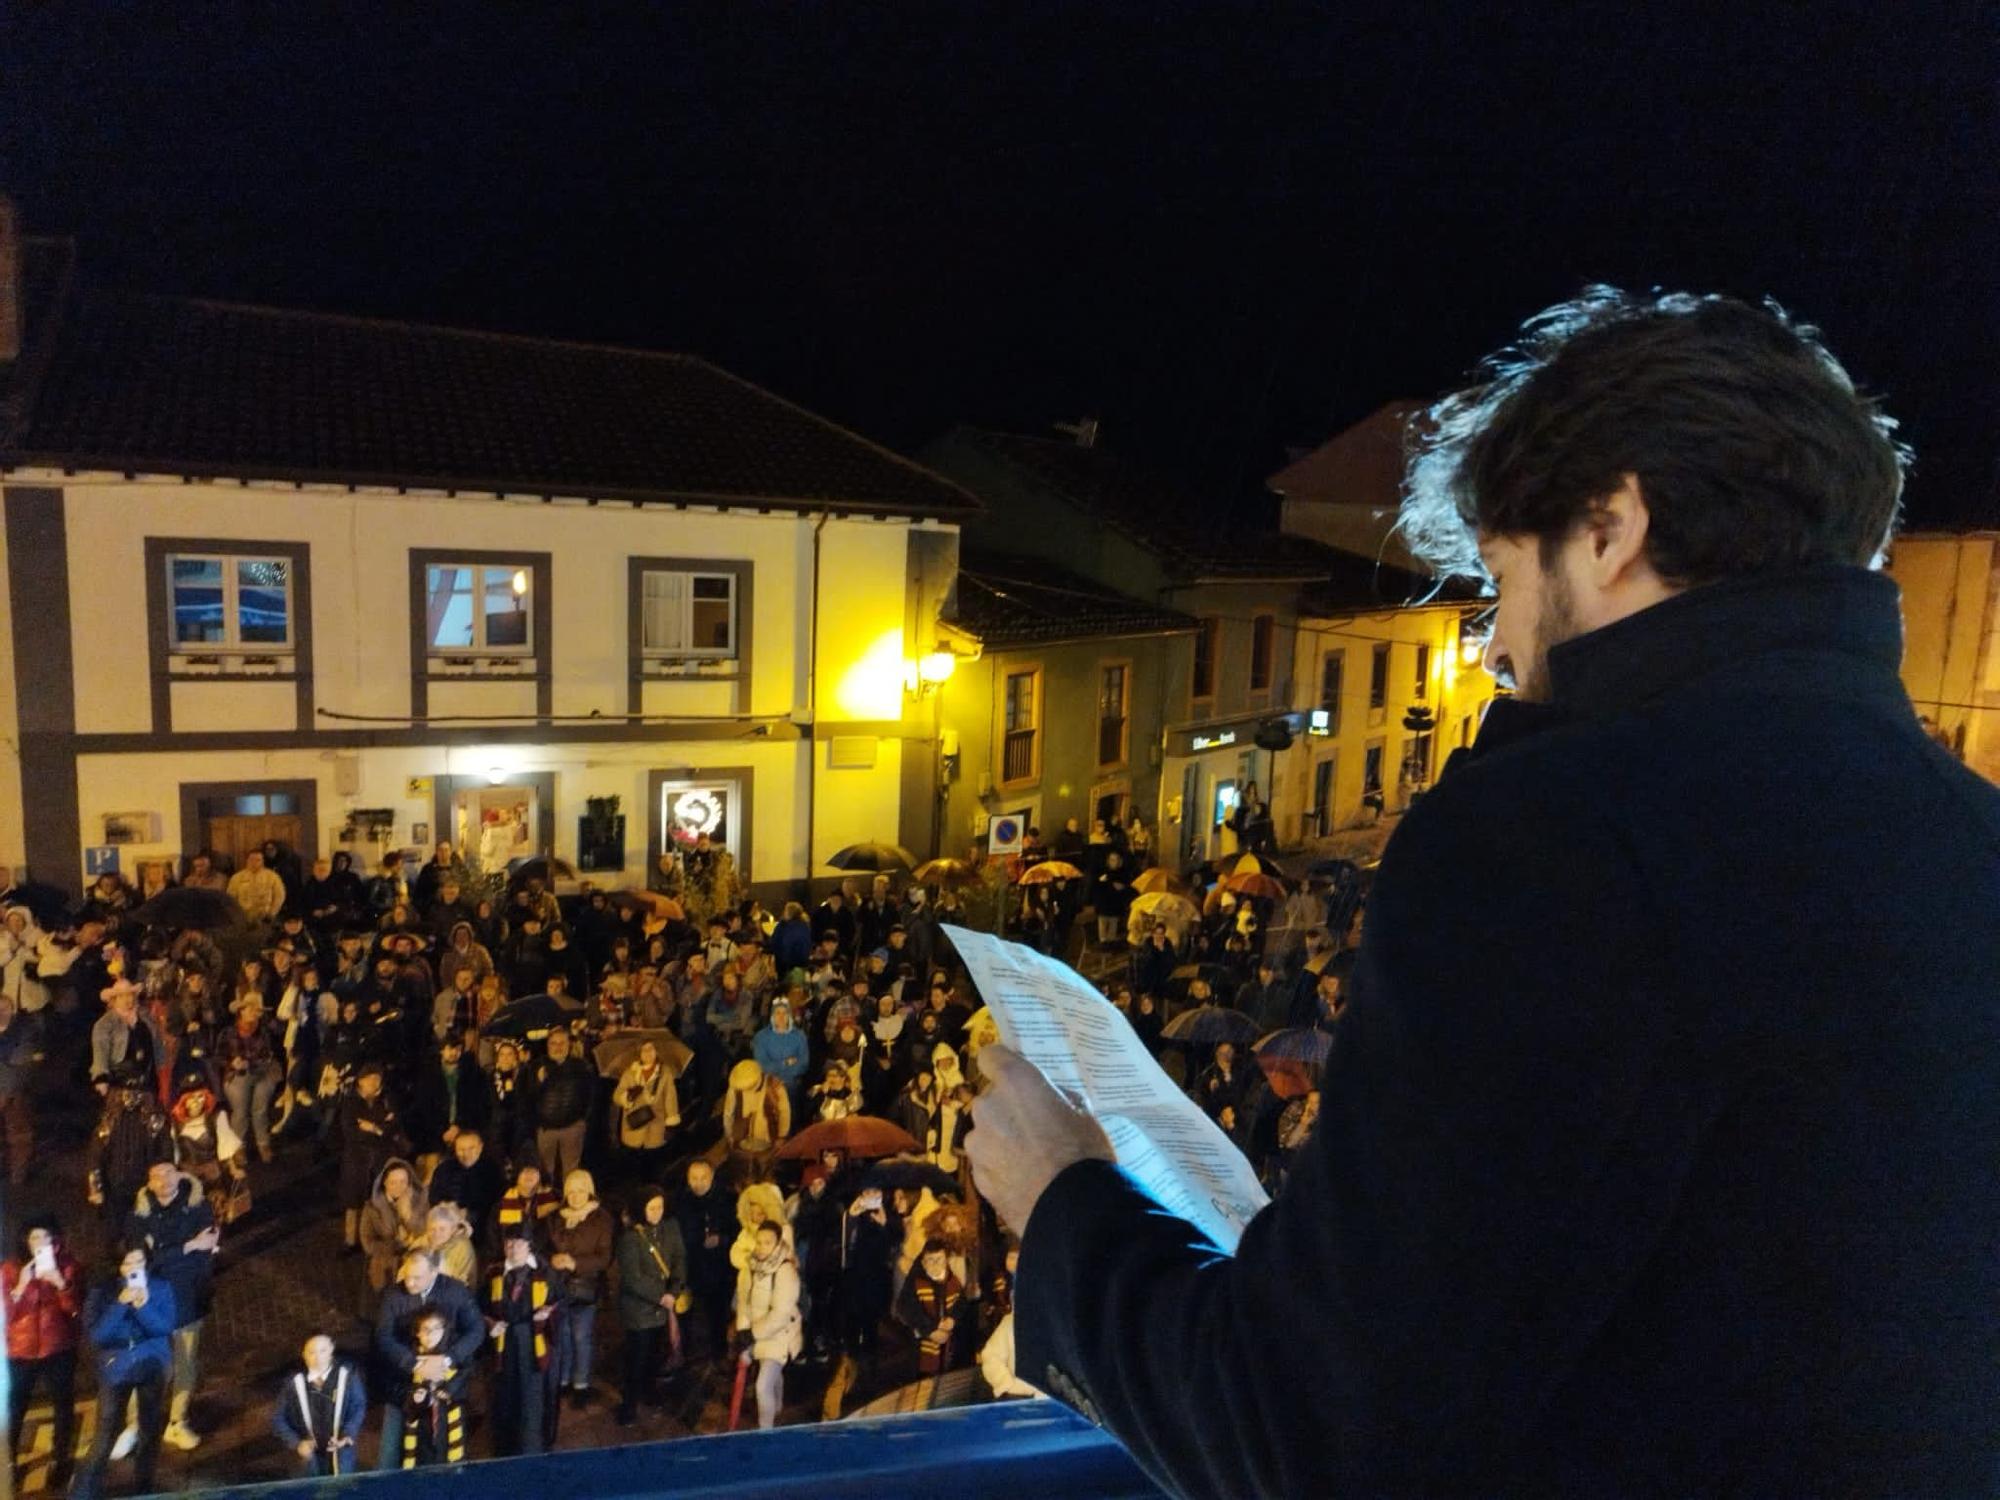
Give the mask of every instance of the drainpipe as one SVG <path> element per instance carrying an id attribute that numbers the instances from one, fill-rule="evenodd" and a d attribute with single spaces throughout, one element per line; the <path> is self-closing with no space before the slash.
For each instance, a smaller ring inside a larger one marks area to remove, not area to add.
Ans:
<path id="1" fill-rule="evenodd" d="M 817 866 L 814 834 L 817 772 L 816 723 L 817 643 L 817 617 L 821 571 L 821 536 L 830 514 L 822 511 L 814 525 L 812 539 L 812 575 L 808 622 L 808 670 L 807 703 L 808 722 L 804 738 L 808 746 L 808 781 L 806 793 L 807 905 L 811 902 L 810 884 Z"/>

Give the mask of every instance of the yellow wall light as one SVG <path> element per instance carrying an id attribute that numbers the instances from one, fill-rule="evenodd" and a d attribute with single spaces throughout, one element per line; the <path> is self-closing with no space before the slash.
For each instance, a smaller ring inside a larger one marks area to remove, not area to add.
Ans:
<path id="1" fill-rule="evenodd" d="M 955 654 L 945 649 L 926 653 L 917 664 L 917 677 L 921 685 L 935 687 L 949 680 L 954 673 L 957 659 Z"/>

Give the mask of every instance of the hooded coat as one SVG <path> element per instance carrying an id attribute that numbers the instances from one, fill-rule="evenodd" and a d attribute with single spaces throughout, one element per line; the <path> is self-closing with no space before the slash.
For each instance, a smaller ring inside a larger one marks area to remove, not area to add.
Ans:
<path id="1" fill-rule="evenodd" d="M 391 1157 L 375 1175 L 368 1201 L 359 1218 L 359 1239 L 366 1258 L 367 1284 L 376 1292 L 386 1287 L 395 1274 L 396 1265 L 407 1250 L 423 1247 L 429 1203 L 427 1192 L 414 1167 L 401 1157 Z M 409 1193 L 400 1207 L 390 1202 L 383 1188 L 387 1173 L 400 1166 L 410 1174 Z"/>
<path id="2" fill-rule="evenodd" d="M 186 1249 L 187 1242 L 216 1224 L 200 1180 L 182 1173 L 172 1197 L 163 1203 L 155 1198 L 149 1186 L 139 1187 L 126 1227 L 126 1242 L 145 1246 L 150 1277 L 168 1283 L 173 1289 L 175 1308 L 174 1328 L 185 1327 L 205 1317 L 212 1302 L 215 1253 Z"/>

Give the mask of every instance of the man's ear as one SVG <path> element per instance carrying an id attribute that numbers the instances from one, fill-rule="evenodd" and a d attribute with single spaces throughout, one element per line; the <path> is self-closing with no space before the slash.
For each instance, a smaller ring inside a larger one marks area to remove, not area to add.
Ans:
<path id="1" fill-rule="evenodd" d="M 1636 473 L 1625 473 L 1618 487 L 1593 503 L 1585 523 L 1590 546 L 1584 566 L 1592 583 L 1599 592 L 1609 592 L 1652 572 L 1645 548 L 1650 528 L 1650 514 Z"/>

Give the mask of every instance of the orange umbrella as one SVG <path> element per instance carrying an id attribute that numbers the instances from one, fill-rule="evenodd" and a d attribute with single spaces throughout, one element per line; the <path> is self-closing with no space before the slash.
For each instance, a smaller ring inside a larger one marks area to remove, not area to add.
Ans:
<path id="1" fill-rule="evenodd" d="M 978 867 L 966 860 L 950 857 L 943 857 L 930 860 L 919 866 L 912 873 L 911 879 L 915 883 L 925 885 L 958 886 L 978 883 L 981 878 Z"/>
<path id="2" fill-rule="evenodd" d="M 629 889 L 609 893 L 609 904 L 616 909 L 639 909 L 650 918 L 668 920 L 685 920 L 685 912 L 680 902 L 661 893 L 642 889 Z"/>
<path id="3" fill-rule="evenodd" d="M 775 1154 L 780 1158 L 812 1160 L 824 1149 L 839 1149 L 853 1158 L 876 1158 L 922 1149 L 917 1141 L 892 1121 L 864 1115 L 854 1115 L 831 1121 L 821 1121 L 807 1127 L 781 1145 Z"/>
<path id="4" fill-rule="evenodd" d="M 1254 871 L 1234 873 L 1222 882 L 1222 888 L 1243 895 L 1272 900 L 1282 900 L 1286 894 L 1286 888 L 1280 881 L 1269 875 Z"/>
<path id="5" fill-rule="evenodd" d="M 1048 860 L 1036 864 L 1025 871 L 1020 878 L 1020 884 L 1042 884 L 1082 878 L 1083 872 L 1074 865 L 1059 860 Z"/>
<path id="6" fill-rule="evenodd" d="M 1145 871 L 1133 881 L 1133 890 L 1140 895 L 1167 893 L 1180 894 L 1186 892 L 1185 884 L 1165 869 L 1155 867 Z"/>

